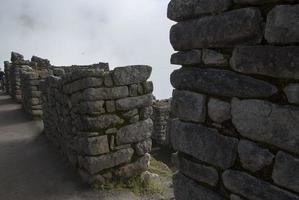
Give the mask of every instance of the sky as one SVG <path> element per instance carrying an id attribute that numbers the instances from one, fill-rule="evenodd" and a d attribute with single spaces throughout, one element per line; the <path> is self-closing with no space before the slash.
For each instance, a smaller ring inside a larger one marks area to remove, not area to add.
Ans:
<path id="1" fill-rule="evenodd" d="M 0 9 L 0 62 L 10 59 L 10 52 L 15 51 L 24 55 L 27 60 L 33 55 L 49 59 L 53 65 L 91 64 L 101 62 L 109 62 L 111 70 L 115 67 L 139 64 L 145 64 L 153 67 L 153 71 L 150 79 L 154 82 L 154 94 L 158 99 L 169 98 L 172 92 L 172 87 L 170 84 L 169 77 L 171 73 L 176 67 L 171 65 L 169 60 L 173 50 L 169 41 L 169 30 L 173 23 L 167 19 L 167 8 L 168 0 L 0 0 L 1 4 Z M 0 67 L 3 68 L 3 63 Z"/>

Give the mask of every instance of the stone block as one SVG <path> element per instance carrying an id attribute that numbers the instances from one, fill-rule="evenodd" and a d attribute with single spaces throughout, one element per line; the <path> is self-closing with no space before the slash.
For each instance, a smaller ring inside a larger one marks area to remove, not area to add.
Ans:
<path id="1" fill-rule="evenodd" d="M 225 55 L 216 51 L 208 49 L 203 49 L 202 58 L 203 62 L 205 65 L 218 66 L 227 66 L 228 64 L 228 60 Z"/>
<path id="2" fill-rule="evenodd" d="M 136 108 L 140 108 L 149 106 L 152 104 L 152 100 L 153 98 L 152 94 L 148 94 L 144 95 L 135 97 L 130 97 L 116 100 L 116 109 L 121 111 L 130 110 Z"/>
<path id="3" fill-rule="evenodd" d="M 118 67 L 113 70 L 113 75 L 112 75 L 115 85 L 127 85 L 144 82 L 145 81 L 150 77 L 152 69 L 150 66 L 142 65 L 134 65 L 136 66 Z"/>
<path id="4" fill-rule="evenodd" d="M 299 104 L 299 84 L 290 84 L 286 86 L 283 90 L 286 95 L 289 102 L 293 104 Z"/>
<path id="5" fill-rule="evenodd" d="M 114 114 L 104 114 L 106 115 L 101 115 L 96 117 L 82 116 L 81 119 L 76 125 L 78 129 L 84 131 L 84 130 L 88 131 L 92 131 L 95 130 L 95 131 L 121 125 L 125 121 L 122 119 Z"/>
<path id="6" fill-rule="evenodd" d="M 102 136 L 86 138 L 81 138 L 79 144 L 80 142 L 80 148 L 84 154 L 89 155 L 97 155 L 104 154 L 109 152 L 109 148 L 108 139 L 106 135 Z"/>
<path id="7" fill-rule="evenodd" d="M 182 51 L 172 54 L 171 59 L 171 64 L 182 65 L 195 65 L 202 64 L 202 51 L 200 50 L 192 50 L 188 51 Z"/>
<path id="8" fill-rule="evenodd" d="M 135 147 L 135 151 L 138 156 L 140 156 L 146 154 L 146 153 L 150 153 L 152 148 L 152 141 L 149 137 L 149 139 L 147 139 L 136 144 Z"/>
<path id="9" fill-rule="evenodd" d="M 103 100 L 107 100 L 123 98 L 128 97 L 129 95 L 128 87 L 124 86 L 119 86 L 121 87 L 107 88 L 89 88 L 84 90 L 82 94 L 82 100 L 89 101 Z"/>
<path id="10" fill-rule="evenodd" d="M 211 119 L 215 122 L 220 123 L 231 119 L 231 107 L 230 103 L 213 98 L 210 98 L 208 104 L 208 114 L 210 118 Z"/>

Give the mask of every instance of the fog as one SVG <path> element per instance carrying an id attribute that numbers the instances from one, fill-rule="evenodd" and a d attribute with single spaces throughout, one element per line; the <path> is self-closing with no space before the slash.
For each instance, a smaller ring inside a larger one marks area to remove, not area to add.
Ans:
<path id="1" fill-rule="evenodd" d="M 0 25 L 1 29 L 0 46 L 0 61 L 9 60 L 11 50 L 22 53 L 26 59 L 30 59 L 33 54 L 50 60 L 53 65 L 90 64 L 100 62 L 109 62 L 111 68 L 128 65 L 139 64 L 146 64 L 153 66 L 153 72 L 151 78 L 155 85 L 154 95 L 158 98 L 167 98 L 171 96 L 172 88 L 169 82 L 170 73 L 174 70 L 174 66 L 170 66 L 169 59 L 173 50 L 169 42 L 169 32 L 172 22 L 167 19 L 166 15 L 168 0 L 1 0 L 0 13 Z"/>

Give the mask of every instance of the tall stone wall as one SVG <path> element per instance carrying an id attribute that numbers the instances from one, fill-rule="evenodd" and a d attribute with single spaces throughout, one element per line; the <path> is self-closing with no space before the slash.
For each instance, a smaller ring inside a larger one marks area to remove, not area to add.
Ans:
<path id="1" fill-rule="evenodd" d="M 10 88 L 9 81 L 10 83 L 9 79 L 10 80 L 9 76 L 10 78 L 9 74 L 11 63 L 7 62 L 9 61 L 4 61 L 4 65 L 5 81 L 5 90 L 6 94 L 10 94 Z"/>
<path id="2" fill-rule="evenodd" d="M 110 72 L 107 66 L 94 69 L 78 69 L 65 74 L 60 77 L 52 76 L 48 77 L 42 84 L 43 112 L 43 117 L 45 132 L 48 137 L 61 151 L 72 165 L 77 169 L 84 180 L 90 183 L 98 182 L 102 183 L 115 178 L 126 178 L 139 174 L 147 169 L 149 158 L 148 152 L 151 150 L 151 133 L 153 128 L 153 124 L 150 118 L 151 114 L 152 96 L 153 87 L 152 83 L 147 81 L 151 73 L 151 67 L 147 66 L 132 66 L 116 68 Z"/>
<path id="3" fill-rule="evenodd" d="M 167 126 L 169 118 L 170 110 L 170 100 L 168 99 L 164 99 L 166 100 L 158 100 L 153 103 L 153 112 L 152 119 L 154 123 L 153 133 L 152 134 L 152 138 L 157 144 L 162 145 L 169 145 L 169 135 Z"/>
<path id="4" fill-rule="evenodd" d="M 298 1 L 222 0 L 173 0 L 169 3 L 168 12 L 168 18 L 178 22 L 170 29 L 170 41 L 174 49 L 179 52 L 172 55 L 171 62 L 182 66 L 182 68 L 174 71 L 171 76 L 171 82 L 174 88 L 171 110 L 176 119 L 172 120 L 170 129 L 172 146 L 179 152 L 179 171 L 174 177 L 174 188 L 176 200 L 188 199 L 193 200 L 220 200 L 225 199 L 238 200 L 242 199 L 255 200 L 299 200 L 299 45 L 299 6 Z"/>

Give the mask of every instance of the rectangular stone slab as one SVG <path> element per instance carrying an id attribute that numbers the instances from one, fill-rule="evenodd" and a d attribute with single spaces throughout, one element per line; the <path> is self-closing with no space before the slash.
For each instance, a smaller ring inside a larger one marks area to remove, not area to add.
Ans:
<path id="1" fill-rule="evenodd" d="M 170 33 L 170 41 L 172 45 L 175 50 L 186 50 L 204 48 L 220 48 L 232 47 L 237 45 L 246 44 L 257 44 L 261 42 L 263 34 L 263 19 L 261 13 L 258 9 L 252 8 L 245 8 L 241 9 L 227 12 L 219 15 L 204 17 L 196 19 L 189 20 L 177 23 L 171 28 Z"/>
<path id="2" fill-rule="evenodd" d="M 237 155 L 237 147 L 238 141 L 237 139 L 220 135 L 216 129 L 209 128 L 199 124 L 190 123 L 182 122 L 178 119 L 174 119 L 171 123 L 171 141 L 173 148 L 177 150 L 185 153 L 192 156 L 197 159 L 222 168 L 225 169 L 233 166 L 235 160 Z"/>

